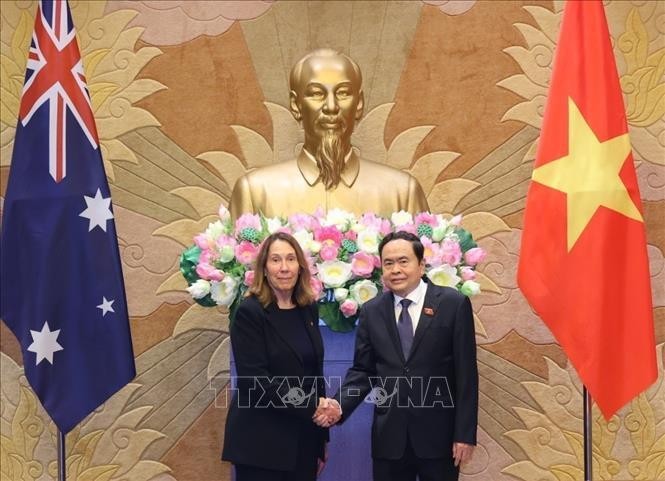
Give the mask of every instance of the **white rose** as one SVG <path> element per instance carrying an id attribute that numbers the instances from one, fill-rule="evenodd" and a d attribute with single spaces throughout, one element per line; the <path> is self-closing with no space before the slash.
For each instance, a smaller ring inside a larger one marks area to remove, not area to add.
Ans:
<path id="1" fill-rule="evenodd" d="M 356 241 L 358 249 L 369 254 L 378 254 L 378 250 L 379 242 L 378 233 L 373 230 L 368 228 L 359 233 Z"/>
<path id="2" fill-rule="evenodd" d="M 272 234 L 282 227 L 282 222 L 280 221 L 282 220 L 277 217 L 272 217 L 274 218 L 270 218 L 266 219 L 267 227 L 269 233 Z"/>
<path id="3" fill-rule="evenodd" d="M 454 287 L 462 280 L 457 274 L 456 268 L 444 263 L 443 265 L 433 268 L 427 272 L 427 277 L 436 285 Z"/>
<path id="4" fill-rule="evenodd" d="M 319 279 L 323 282 L 326 287 L 335 288 L 342 286 L 352 277 L 351 264 L 336 260 L 334 261 L 326 261 L 317 265 Z"/>
<path id="5" fill-rule="evenodd" d="M 355 216 L 351 213 L 338 208 L 335 208 L 328 211 L 326 218 L 321 224 L 325 226 L 335 225 L 340 231 L 345 232 L 348 230 L 350 224 L 355 221 Z"/>
<path id="6" fill-rule="evenodd" d="M 472 280 L 468 280 L 463 283 L 460 289 L 463 294 L 469 297 L 473 296 L 477 294 L 481 291 L 479 283 Z"/>
<path id="7" fill-rule="evenodd" d="M 378 290 L 376 286 L 372 281 L 366 279 L 358 282 L 352 285 L 350 291 L 352 296 L 358 303 L 361 306 L 366 302 L 372 299 L 377 296 Z"/>
<path id="8" fill-rule="evenodd" d="M 200 299 L 206 296 L 210 291 L 210 282 L 203 279 L 199 279 L 186 289 L 194 299 Z"/>
<path id="9" fill-rule="evenodd" d="M 310 251 L 310 246 L 313 241 L 313 234 L 304 229 L 300 229 L 293 233 L 293 237 L 297 240 L 301 248 L 306 251 Z"/>
<path id="10" fill-rule="evenodd" d="M 212 298 L 218 305 L 229 306 L 232 304 L 238 291 L 239 284 L 239 280 L 231 276 L 226 276 L 221 282 L 211 282 L 210 293 Z"/>
<path id="11" fill-rule="evenodd" d="M 205 235 L 214 242 L 221 236 L 225 234 L 224 224 L 220 221 L 217 221 L 209 224 L 205 232 Z"/>
<path id="12" fill-rule="evenodd" d="M 347 299 L 349 292 L 349 290 L 345 288 L 338 288 L 334 289 L 334 296 L 336 301 L 341 303 L 342 302 Z"/>
<path id="13" fill-rule="evenodd" d="M 411 213 L 402 210 L 392 214 L 391 217 L 391 221 L 393 225 L 398 227 L 404 225 L 413 221 L 413 217 Z"/>

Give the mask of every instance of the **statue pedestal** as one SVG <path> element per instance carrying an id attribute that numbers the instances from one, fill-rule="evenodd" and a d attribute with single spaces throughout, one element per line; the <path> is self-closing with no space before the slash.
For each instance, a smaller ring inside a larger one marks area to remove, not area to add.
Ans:
<path id="1" fill-rule="evenodd" d="M 371 440 L 371 427 L 373 411 L 373 404 L 363 402 L 353 413 L 351 417 L 340 426 L 335 426 L 330 429 L 330 442 L 328 446 L 329 460 L 319 479 L 321 481 L 367 481 L 372 479 Z M 330 397 L 337 392 L 345 376 L 347 370 L 352 365 L 355 342 L 355 330 L 348 333 L 338 333 L 331 331 L 327 326 L 321 325 L 320 330 L 323 339 L 325 352 L 324 361 L 324 375 L 329 382 L 327 393 Z"/>

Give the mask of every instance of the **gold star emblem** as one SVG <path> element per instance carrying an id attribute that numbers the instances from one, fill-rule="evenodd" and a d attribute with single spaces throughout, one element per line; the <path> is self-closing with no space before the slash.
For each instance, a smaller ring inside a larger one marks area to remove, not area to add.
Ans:
<path id="1" fill-rule="evenodd" d="M 567 246 L 569 252 L 599 207 L 603 206 L 629 218 L 642 222 L 642 216 L 629 194 L 619 175 L 622 167 L 631 150 L 629 136 L 625 134 L 600 142 L 574 102 L 569 97 L 568 155 L 548 163 L 535 169 L 532 176 L 534 181 L 567 194 Z"/>

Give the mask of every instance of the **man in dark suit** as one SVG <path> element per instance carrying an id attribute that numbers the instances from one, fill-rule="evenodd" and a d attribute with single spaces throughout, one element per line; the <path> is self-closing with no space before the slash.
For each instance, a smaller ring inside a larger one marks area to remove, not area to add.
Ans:
<path id="1" fill-rule="evenodd" d="M 341 423 L 346 419 L 371 391 L 370 399 L 376 404 L 372 429 L 373 476 L 375 481 L 415 481 L 417 475 L 420 481 L 449 481 L 458 479 L 459 465 L 470 459 L 476 440 L 478 401 L 478 381 L 473 313 L 469 299 L 455 289 L 436 286 L 422 280 L 425 269 L 423 245 L 415 235 L 398 231 L 385 237 L 379 247 L 383 272 L 383 282 L 388 291 L 363 305 L 359 319 L 353 365 L 349 370 L 337 396 L 341 405 Z M 318 411 L 315 420 L 323 424 L 338 420 L 339 416 Z"/>

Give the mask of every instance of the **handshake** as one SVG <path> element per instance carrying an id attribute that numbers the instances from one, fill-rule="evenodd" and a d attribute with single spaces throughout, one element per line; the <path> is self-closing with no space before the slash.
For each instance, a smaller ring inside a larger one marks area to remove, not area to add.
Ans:
<path id="1" fill-rule="evenodd" d="M 336 399 L 320 397 L 318 405 L 312 419 L 318 426 L 327 428 L 337 423 L 340 419 L 342 415 L 341 407 Z"/>

